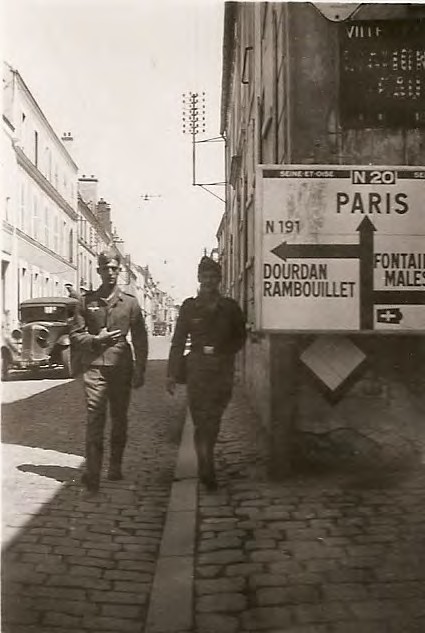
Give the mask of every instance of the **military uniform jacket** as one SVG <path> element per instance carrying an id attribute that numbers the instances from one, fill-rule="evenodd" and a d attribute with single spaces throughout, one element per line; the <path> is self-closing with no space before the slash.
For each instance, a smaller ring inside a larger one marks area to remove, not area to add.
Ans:
<path id="1" fill-rule="evenodd" d="M 189 334 L 191 342 L 191 353 L 203 355 L 207 353 L 217 357 L 228 357 L 232 363 L 235 354 L 243 347 L 246 337 L 245 318 L 237 302 L 231 298 L 219 296 L 216 306 L 213 310 L 207 309 L 200 297 L 186 299 L 181 306 L 171 347 L 168 366 L 168 375 L 174 377 L 178 376 L 181 357 L 184 353 L 186 341 Z"/>
<path id="2" fill-rule="evenodd" d="M 81 355 L 81 363 L 84 368 L 91 365 L 100 366 L 118 366 L 131 360 L 131 349 L 127 340 L 127 336 L 130 331 L 134 353 L 135 363 L 143 373 L 145 369 L 148 349 L 146 329 L 142 313 L 137 300 L 134 296 L 117 287 L 109 299 L 103 298 L 100 294 L 100 289 L 86 294 L 77 309 L 71 329 L 70 336 L 72 345 Z M 107 346 L 98 342 L 96 336 L 105 326 L 108 331 L 121 330 L 121 337 L 115 344 Z"/>

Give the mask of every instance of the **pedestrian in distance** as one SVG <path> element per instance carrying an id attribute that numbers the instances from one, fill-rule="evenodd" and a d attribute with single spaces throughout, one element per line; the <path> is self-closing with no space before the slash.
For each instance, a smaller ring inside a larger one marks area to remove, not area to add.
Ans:
<path id="1" fill-rule="evenodd" d="M 214 462 L 214 450 L 220 428 L 221 418 L 231 398 L 234 376 L 235 355 L 243 347 L 246 337 L 245 318 L 237 302 L 220 294 L 221 270 L 219 263 L 205 255 L 199 263 L 198 270 L 199 292 L 197 298 L 188 298 L 182 304 L 177 321 L 169 356 L 166 389 L 173 396 L 177 382 L 183 382 L 180 376 L 182 365 L 186 365 L 186 377 L 188 401 L 194 427 L 194 440 L 198 463 L 199 480 L 210 490 L 216 489 L 217 483 Z M 186 342 L 189 336 L 191 342 L 190 353 L 184 358 Z"/>
<path id="2" fill-rule="evenodd" d="M 127 415 L 132 386 L 136 388 L 143 386 L 148 348 L 145 324 L 137 299 L 132 295 L 121 290 L 117 284 L 120 265 L 120 257 L 114 250 L 99 253 L 97 271 L 101 279 L 101 285 L 97 290 L 86 293 L 77 309 L 70 335 L 73 348 L 81 354 L 87 410 L 86 443 L 86 463 L 82 481 L 89 494 L 98 493 L 103 459 L 104 432 L 107 406 L 109 401 L 111 423 L 111 437 L 108 479 L 113 481 L 122 479 L 122 463 L 127 437 L 128 420 Z M 127 340 L 127 336 L 130 331 L 133 352 Z"/>

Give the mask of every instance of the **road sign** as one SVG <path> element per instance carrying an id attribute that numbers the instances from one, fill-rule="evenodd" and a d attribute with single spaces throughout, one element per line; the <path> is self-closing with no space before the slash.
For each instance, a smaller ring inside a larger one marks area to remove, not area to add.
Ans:
<path id="1" fill-rule="evenodd" d="M 425 214 L 423 204 L 425 197 L 425 167 L 283 165 L 259 166 L 257 182 L 256 249 L 256 322 L 258 329 L 274 331 L 293 330 L 352 331 L 390 330 L 400 332 L 425 331 Z"/>
<path id="2" fill-rule="evenodd" d="M 341 122 L 343 127 L 352 128 L 387 127 L 416 128 L 425 126 L 425 19 L 400 19 L 396 20 L 378 20 L 350 21 L 339 26 L 340 96 Z"/>
<path id="3" fill-rule="evenodd" d="M 337 2 L 331 3 L 321 2 L 313 3 L 316 8 L 323 16 L 332 21 L 341 21 L 345 20 L 353 14 L 361 5 L 360 3 L 351 3 Z"/>
<path id="4" fill-rule="evenodd" d="M 347 338 L 335 335 L 331 336 L 327 335 L 321 335 L 303 351 L 300 357 L 301 360 L 329 391 L 333 393 L 342 386 L 358 367 L 363 363 L 366 358 L 366 354 Z"/>

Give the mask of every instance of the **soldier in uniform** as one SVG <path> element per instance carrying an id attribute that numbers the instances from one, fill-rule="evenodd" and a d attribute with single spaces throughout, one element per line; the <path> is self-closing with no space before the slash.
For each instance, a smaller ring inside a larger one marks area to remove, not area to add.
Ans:
<path id="1" fill-rule="evenodd" d="M 71 330 L 71 342 L 74 349 L 81 354 L 81 362 L 84 369 L 84 381 L 87 409 L 86 446 L 86 468 L 82 480 L 89 493 L 95 493 L 99 490 L 100 474 L 103 456 L 103 437 L 106 418 L 106 409 L 108 400 L 112 425 L 108 480 L 122 480 L 122 462 L 127 436 L 127 413 L 132 385 L 135 389 L 144 385 L 144 375 L 148 349 L 145 325 L 139 304 L 134 296 L 121 290 L 117 285 L 120 259 L 115 251 L 104 251 L 99 255 L 97 271 L 103 281 L 97 290 L 89 292 L 85 295 L 77 312 Z M 126 336 L 130 331 L 134 357 Z"/>
<path id="2" fill-rule="evenodd" d="M 194 425 L 194 438 L 198 461 L 199 480 L 209 489 L 215 489 L 217 484 L 214 466 L 214 448 L 217 440 L 222 415 L 231 398 L 233 383 L 235 354 L 243 347 L 246 337 L 245 318 L 237 302 L 220 294 L 221 266 L 210 257 L 205 256 L 201 259 L 198 269 L 199 292 L 197 298 L 189 298 L 184 301 L 181 307 L 172 341 L 168 365 L 167 390 L 170 394 L 174 393 L 182 362 L 187 338 L 190 334 L 191 348 L 187 359 L 187 389 L 189 405 Z"/>

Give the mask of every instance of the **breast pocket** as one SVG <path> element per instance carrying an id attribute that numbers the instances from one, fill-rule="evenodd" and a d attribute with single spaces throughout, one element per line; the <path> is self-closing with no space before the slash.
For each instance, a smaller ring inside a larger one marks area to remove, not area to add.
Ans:
<path id="1" fill-rule="evenodd" d="M 202 333 L 204 329 L 204 322 L 202 318 L 200 317 L 192 317 L 190 320 L 190 325 L 189 330 L 191 334 L 195 334 L 195 336 Z"/>
<path id="2" fill-rule="evenodd" d="M 86 319 L 87 328 L 90 334 L 98 334 L 102 328 L 106 326 L 106 315 L 104 309 L 98 307 L 87 310 Z"/>
<path id="3" fill-rule="evenodd" d="M 130 326 L 130 311 L 124 306 L 119 305 L 112 308 L 108 310 L 107 319 L 107 327 L 109 331 L 111 331 L 119 329 L 124 336 L 128 333 Z"/>

